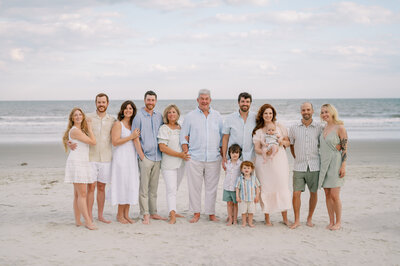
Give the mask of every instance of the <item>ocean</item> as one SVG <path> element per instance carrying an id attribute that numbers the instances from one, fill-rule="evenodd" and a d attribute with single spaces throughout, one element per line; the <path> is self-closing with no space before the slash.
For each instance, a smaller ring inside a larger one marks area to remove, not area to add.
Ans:
<path id="1" fill-rule="evenodd" d="M 68 115 L 73 107 L 80 107 L 86 112 L 93 112 L 95 108 L 94 100 L 89 101 L 0 101 L 0 143 L 27 143 L 60 142 L 67 125 Z M 385 139 L 400 139 L 400 99 L 311 99 L 310 102 L 314 105 L 315 113 L 313 118 L 317 121 L 321 121 L 319 117 L 320 106 L 325 103 L 333 104 L 338 110 L 340 118 L 344 123 L 349 135 L 349 140 L 356 139 L 372 140 Z M 277 120 L 288 127 L 301 119 L 300 106 L 306 99 L 259 99 L 253 101 L 251 109 L 255 113 L 263 103 L 271 103 L 277 109 Z M 190 100 L 161 100 L 157 102 L 156 110 L 162 112 L 167 105 L 173 103 L 181 109 L 181 121 L 186 114 L 197 106 L 196 99 Z M 211 105 L 224 117 L 228 114 L 238 110 L 237 100 L 230 99 L 228 100 L 213 100 Z M 116 117 L 123 100 L 112 100 L 107 111 Z M 143 107 L 143 100 L 133 100 L 138 109 Z"/>

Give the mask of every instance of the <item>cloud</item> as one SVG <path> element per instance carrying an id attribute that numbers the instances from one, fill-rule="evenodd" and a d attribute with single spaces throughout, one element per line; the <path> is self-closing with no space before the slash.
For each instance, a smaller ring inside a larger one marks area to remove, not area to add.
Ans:
<path id="1" fill-rule="evenodd" d="M 250 23 L 259 22 L 265 23 L 284 24 L 327 25 L 347 24 L 351 23 L 368 25 L 375 24 L 394 23 L 400 21 L 400 15 L 395 13 L 388 9 L 378 6 L 370 6 L 362 5 L 351 2 L 341 2 L 322 8 L 315 8 L 311 10 L 304 11 L 294 10 L 287 10 L 262 12 L 241 14 L 218 13 L 213 17 L 208 20 L 212 22 L 235 23 L 242 23 L 246 22 Z"/>
<path id="2" fill-rule="evenodd" d="M 20 48 L 15 48 L 10 51 L 10 56 L 12 59 L 13 60 L 19 62 L 23 62 L 24 60 L 24 53 L 22 49 Z"/>
<path id="3" fill-rule="evenodd" d="M 224 0 L 225 3 L 231 5 L 249 5 L 264 6 L 270 3 L 270 0 Z"/>
<path id="4" fill-rule="evenodd" d="M 335 12 L 339 19 L 343 19 L 351 22 L 370 25 L 371 24 L 376 24 L 389 23 L 395 21 L 399 21 L 399 16 L 394 13 L 390 10 L 379 6 L 366 6 L 351 2 L 343 2 L 334 4 Z"/>

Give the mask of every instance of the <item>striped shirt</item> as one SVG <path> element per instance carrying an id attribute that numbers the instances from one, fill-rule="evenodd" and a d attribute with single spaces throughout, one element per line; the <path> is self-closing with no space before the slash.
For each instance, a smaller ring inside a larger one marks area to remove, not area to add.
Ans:
<path id="1" fill-rule="evenodd" d="M 245 202 L 253 202 L 256 196 L 256 188 L 260 187 L 260 183 L 254 174 L 250 177 L 252 178 L 246 179 L 243 175 L 239 175 L 241 176 L 237 179 L 236 186 L 239 190 L 239 195 L 241 200 Z"/>
<path id="2" fill-rule="evenodd" d="M 294 161 L 294 171 L 306 172 L 309 166 L 310 171 L 319 171 L 320 167 L 319 144 L 319 137 L 322 133 L 323 127 L 320 123 L 318 123 L 313 120 L 311 124 L 307 127 L 301 122 L 294 125 L 290 127 L 289 134 L 290 144 L 294 146 L 294 151 L 296 157 Z"/>

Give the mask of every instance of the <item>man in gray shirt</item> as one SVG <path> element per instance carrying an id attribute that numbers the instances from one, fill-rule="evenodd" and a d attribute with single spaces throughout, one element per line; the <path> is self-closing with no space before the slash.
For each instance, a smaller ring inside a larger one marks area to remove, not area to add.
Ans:
<path id="1" fill-rule="evenodd" d="M 314 112 L 312 104 L 308 102 L 306 102 L 301 105 L 301 112 L 302 118 L 300 122 L 290 127 L 289 135 L 290 141 L 290 147 L 292 155 L 295 159 L 293 173 L 293 205 L 295 220 L 294 224 L 289 228 L 294 229 L 300 226 L 300 216 L 301 194 L 305 189 L 306 183 L 310 191 L 309 210 L 306 224 L 311 227 L 313 226 L 312 217 L 317 203 L 318 197 L 317 191 L 318 189 L 319 170 L 320 165 L 319 148 L 319 138 L 323 128 L 321 124 L 314 121 L 312 118 Z"/>

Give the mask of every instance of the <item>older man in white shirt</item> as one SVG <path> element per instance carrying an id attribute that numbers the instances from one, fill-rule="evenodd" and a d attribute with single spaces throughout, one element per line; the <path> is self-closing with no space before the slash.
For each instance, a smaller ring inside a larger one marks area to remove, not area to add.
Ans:
<path id="1" fill-rule="evenodd" d="M 180 135 L 180 140 L 182 147 L 182 151 L 190 153 L 191 159 L 185 163 L 188 178 L 189 194 L 189 209 L 194 213 L 194 217 L 189 222 L 196 223 L 200 219 L 201 205 L 201 196 L 203 180 L 205 185 L 205 214 L 209 215 L 210 221 L 218 221 L 215 215 L 215 205 L 221 165 L 221 157 L 220 152 L 223 122 L 220 113 L 210 107 L 211 99 L 209 90 L 204 89 L 199 91 L 197 100 L 198 106 L 196 109 L 190 112 L 185 116 Z"/>

